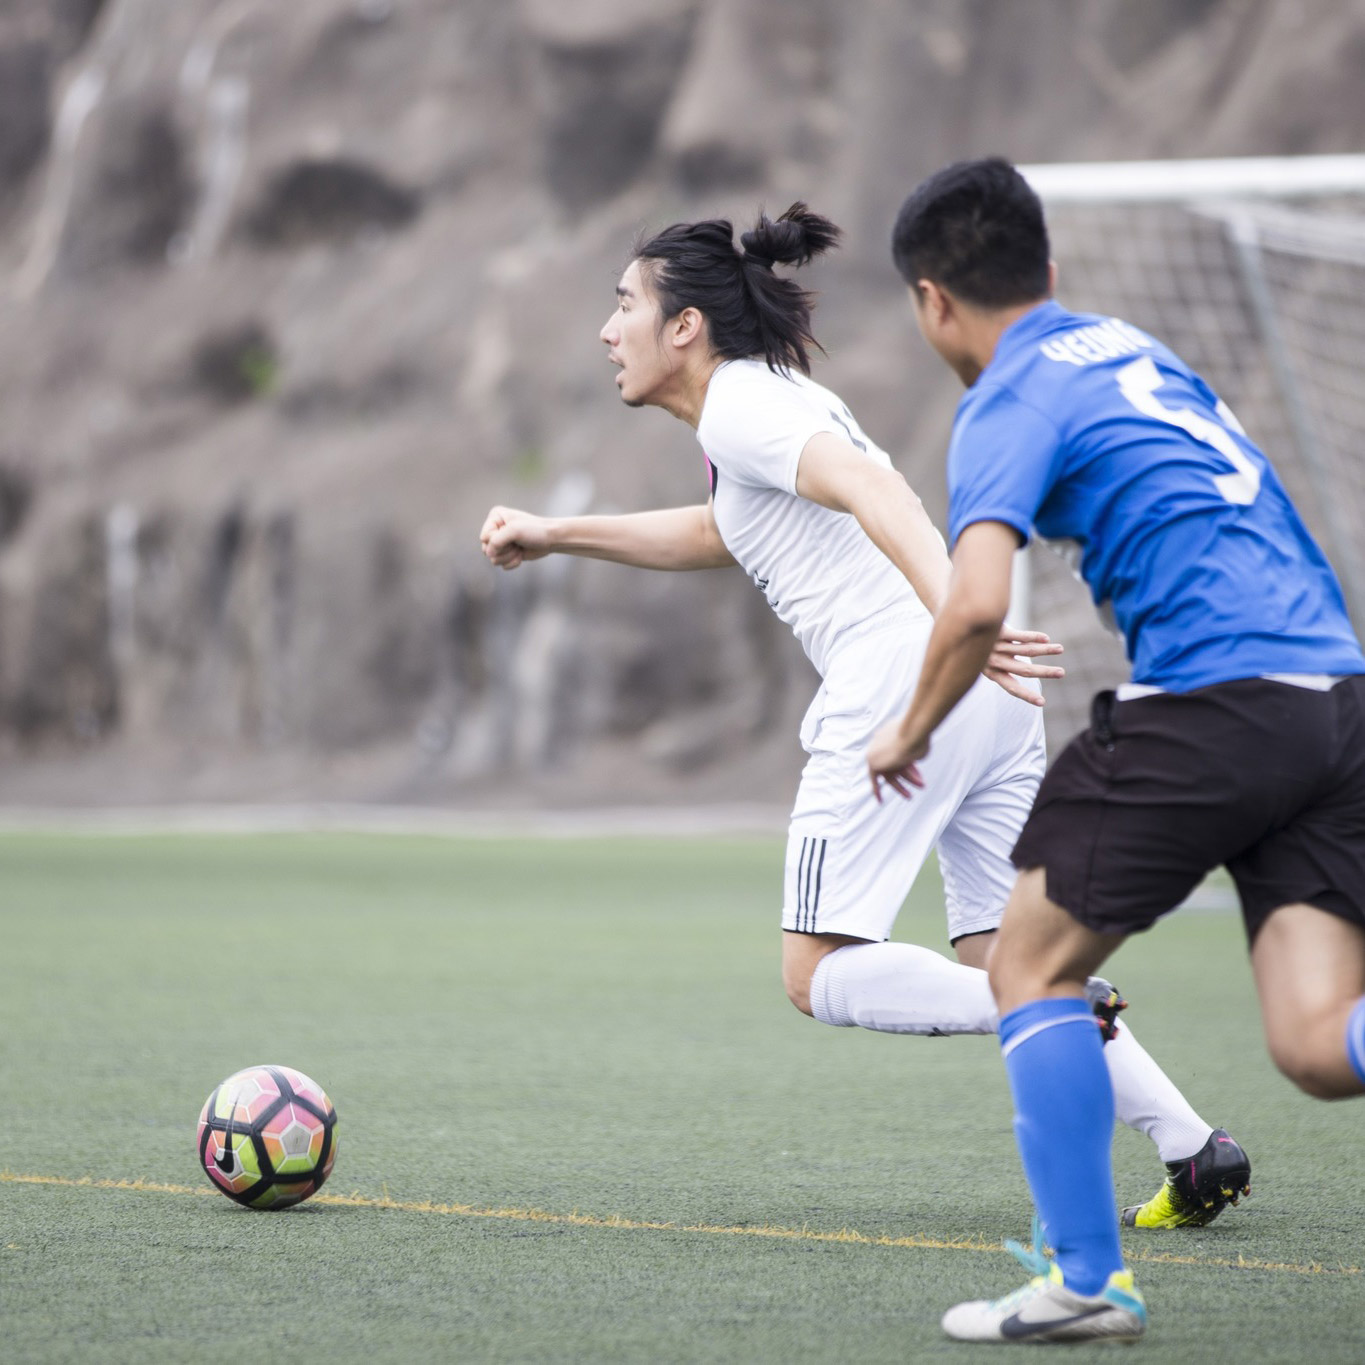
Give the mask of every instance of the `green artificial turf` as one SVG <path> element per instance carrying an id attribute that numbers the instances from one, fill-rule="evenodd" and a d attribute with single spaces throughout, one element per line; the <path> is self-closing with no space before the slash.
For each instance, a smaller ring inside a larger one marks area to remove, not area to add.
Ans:
<path id="1" fill-rule="evenodd" d="M 9 1361 L 875 1361 L 999 1359 L 999 1351 L 946 1342 L 936 1320 L 958 1298 L 1014 1289 L 1024 1276 L 997 1243 L 1027 1234 L 1030 1209 L 1010 1134 L 1010 1105 L 994 1039 L 903 1039 L 823 1027 L 793 1012 L 777 974 L 781 844 L 771 840 L 520 842 L 360 836 L 0 837 L 0 1172 L 0 1231 L 0 1358 Z M 1360 1159 L 1365 1106 L 1316 1104 L 1295 1093 L 1266 1060 L 1236 916 L 1187 912 L 1125 947 L 1110 971 L 1135 1003 L 1127 1018 L 1211 1122 L 1226 1124 L 1253 1154 L 1255 1196 L 1205 1231 L 1123 1235 L 1153 1315 L 1144 1360 L 1357 1361 L 1365 1358 L 1365 1274 L 1365 1199 Z M 260 1060 L 295 1065 L 323 1083 L 339 1109 L 340 1157 L 325 1194 L 356 1199 L 263 1215 L 210 1192 L 194 1156 L 194 1123 L 207 1092 L 228 1073 Z M 1148 1197 L 1162 1174 L 1151 1144 L 1124 1130 L 1115 1139 L 1116 1184 L 1124 1201 Z M 904 911 L 897 935 L 942 947 L 941 889 L 928 874 Z M 170 1191 L 29 1183 L 42 1178 L 142 1181 Z M 930 1245 L 820 1240 L 843 1229 Z M 1070 1348 L 1067 1359 L 1085 1361 L 1104 1348 Z"/>

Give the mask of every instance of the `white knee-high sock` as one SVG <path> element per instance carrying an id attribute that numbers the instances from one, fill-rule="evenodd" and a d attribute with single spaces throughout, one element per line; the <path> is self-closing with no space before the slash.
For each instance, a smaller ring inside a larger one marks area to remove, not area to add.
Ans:
<path id="1" fill-rule="evenodd" d="M 1135 1038 L 1126 1024 L 1121 1024 L 1115 1037 L 1103 1046 L 1114 1092 L 1116 1116 L 1129 1127 L 1145 1134 L 1156 1144 L 1162 1161 L 1177 1161 L 1198 1153 L 1214 1131 L 1193 1109 L 1182 1093 Z"/>
<path id="2" fill-rule="evenodd" d="M 811 1011 L 820 1022 L 843 1027 L 857 1026 L 876 1031 L 926 1035 L 998 1033 L 998 1015 L 985 971 L 956 963 L 929 949 L 903 942 L 846 945 L 824 956 L 817 965 L 811 981 Z"/>
<path id="3" fill-rule="evenodd" d="M 929 1035 L 998 1033 L 999 1017 L 985 971 L 957 963 L 931 950 L 904 942 L 848 945 L 826 955 L 818 963 L 811 979 L 810 997 L 813 1016 L 825 1024 L 894 1033 Z M 1154 1140 L 1163 1161 L 1176 1161 L 1199 1151 L 1213 1132 L 1139 1043 L 1125 1024 L 1104 1048 L 1114 1093 L 1117 1119 Z"/>

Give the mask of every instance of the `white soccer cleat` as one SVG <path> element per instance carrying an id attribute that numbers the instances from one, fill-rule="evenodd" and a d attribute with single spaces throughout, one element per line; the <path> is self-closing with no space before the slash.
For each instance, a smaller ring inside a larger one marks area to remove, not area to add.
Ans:
<path id="1" fill-rule="evenodd" d="M 1031 1248 L 1009 1240 L 1004 1244 L 1035 1277 L 1024 1287 L 1000 1299 L 970 1301 L 955 1306 L 944 1315 L 941 1325 L 948 1336 L 962 1341 L 1046 1343 L 1102 1339 L 1131 1342 L 1140 1338 L 1146 1328 L 1146 1307 L 1129 1270 L 1113 1271 L 1099 1295 L 1083 1296 L 1065 1288 L 1061 1268 L 1047 1257 L 1041 1221 L 1034 1215 Z"/>
<path id="2" fill-rule="evenodd" d="M 1134 1286 L 1131 1271 L 1114 1271 L 1099 1295 L 1081 1296 L 1065 1288 L 1060 1269 L 1053 1262 L 1045 1275 L 1039 1275 L 1024 1287 L 1000 1299 L 970 1301 L 956 1305 L 943 1316 L 942 1329 L 953 1339 L 976 1342 L 1070 1342 L 1095 1339 L 1136 1342 L 1145 1330 L 1147 1317 L 1143 1299 Z"/>

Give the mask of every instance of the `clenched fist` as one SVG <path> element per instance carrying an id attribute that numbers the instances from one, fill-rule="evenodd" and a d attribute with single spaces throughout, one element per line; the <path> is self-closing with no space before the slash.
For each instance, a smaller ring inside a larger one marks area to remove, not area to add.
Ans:
<path id="1" fill-rule="evenodd" d="M 514 569 L 524 562 L 543 557 L 551 551 L 550 536 L 551 520 L 512 508 L 495 506 L 488 513 L 480 533 L 482 551 L 492 564 L 507 570 Z"/>

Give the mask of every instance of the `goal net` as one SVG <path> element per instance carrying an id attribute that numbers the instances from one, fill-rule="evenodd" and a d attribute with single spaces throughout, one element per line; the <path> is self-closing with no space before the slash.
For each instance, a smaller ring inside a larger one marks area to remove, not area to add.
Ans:
<path id="1" fill-rule="evenodd" d="M 1365 333 L 1365 155 L 1201 161 L 1038 165 L 1020 167 L 1045 203 L 1059 277 L 1058 295 L 1068 308 L 1120 316 L 1158 337 L 1208 380 L 1270 459 L 1338 573 L 1358 630 L 1365 625 Z M 1056 747 L 1085 725 L 1090 694 L 1128 677 L 1122 646 L 1099 625 L 1087 591 L 1058 557 L 1039 547 L 1023 555 L 1016 608 L 1067 645 L 1068 679 L 1049 689 L 1048 745 Z"/>

